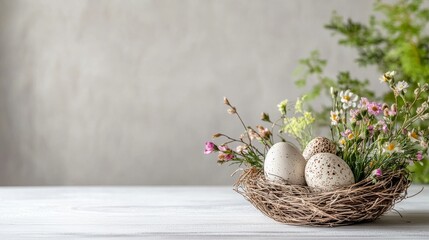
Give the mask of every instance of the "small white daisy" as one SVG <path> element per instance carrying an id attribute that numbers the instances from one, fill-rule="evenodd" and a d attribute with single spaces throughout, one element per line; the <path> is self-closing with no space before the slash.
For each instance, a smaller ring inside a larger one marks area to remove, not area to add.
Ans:
<path id="1" fill-rule="evenodd" d="M 347 90 L 345 91 L 341 91 L 340 94 L 341 102 L 343 103 L 343 107 L 344 109 L 348 109 L 350 107 L 356 107 L 356 103 L 358 99 L 358 96 L 350 91 L 351 90 Z"/>
<path id="2" fill-rule="evenodd" d="M 402 92 L 400 91 L 406 92 L 408 87 L 409 87 L 409 84 L 408 83 L 404 81 L 401 81 L 397 83 L 395 87 L 395 90 L 398 92 Z"/>
<path id="3" fill-rule="evenodd" d="M 340 115 L 339 117 L 340 113 L 337 111 L 331 111 L 330 113 L 331 125 L 337 125 L 340 121 Z"/>

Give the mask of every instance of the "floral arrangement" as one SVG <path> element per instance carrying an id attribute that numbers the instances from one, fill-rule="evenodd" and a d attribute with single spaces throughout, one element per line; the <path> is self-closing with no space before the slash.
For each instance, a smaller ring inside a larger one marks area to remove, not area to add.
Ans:
<path id="1" fill-rule="evenodd" d="M 213 139 L 225 137 L 226 141 L 218 145 L 211 141 L 205 142 L 204 154 L 210 154 L 214 152 L 218 153 L 218 163 L 222 164 L 227 163 L 252 166 L 259 169 L 263 168 L 264 161 L 267 151 L 274 145 L 274 129 L 278 129 L 277 136 L 281 141 L 286 142 L 286 134 L 296 139 L 302 148 L 310 141 L 312 136 L 311 125 L 315 120 L 311 113 L 303 110 L 303 103 L 306 97 L 304 96 L 296 100 L 293 116 L 289 117 L 288 103 L 287 99 L 277 105 L 280 116 L 277 120 L 272 121 L 267 113 L 261 113 L 260 119 L 268 125 L 267 127 L 260 125 L 253 127 L 246 125 L 235 106 L 231 105 L 230 101 L 224 96 L 224 104 L 228 106 L 227 113 L 237 116 L 243 128 L 243 132 L 238 138 L 234 138 L 222 133 L 217 133 L 213 135 Z M 231 144 L 237 144 L 234 151 L 230 146 Z"/>
<path id="2" fill-rule="evenodd" d="M 419 128 L 419 122 L 429 120 L 428 105 L 429 99 L 422 99 L 422 93 L 428 91 L 428 84 L 418 85 L 414 92 L 414 99 L 410 102 L 404 97 L 409 87 L 408 83 L 404 81 L 395 81 L 395 71 L 385 73 L 380 79 L 381 82 L 387 84 L 394 93 L 395 103 L 389 106 L 385 103 L 373 102 L 364 97 L 360 98 L 348 90 L 339 93 L 334 90 L 331 91 L 333 106 L 330 114 L 332 138 L 338 145 L 337 155 L 344 159 L 353 171 L 356 181 L 372 176 L 380 176 L 385 171 L 392 171 L 404 169 L 410 164 L 419 163 L 428 152 L 428 129 Z"/>
<path id="3" fill-rule="evenodd" d="M 266 126 L 260 125 L 252 127 L 245 124 L 236 107 L 232 105 L 228 99 L 224 97 L 224 103 L 228 108 L 228 113 L 237 116 L 244 130 L 238 138 L 234 138 L 222 133 L 213 134 L 213 138 L 225 140 L 219 144 L 210 141 L 205 143 L 204 154 L 217 153 L 217 161 L 221 164 L 227 163 L 243 165 L 258 169 L 264 169 L 264 164 L 270 154 L 277 142 L 287 142 L 291 138 L 300 145 L 300 149 L 313 154 L 324 153 L 334 154 L 346 163 L 352 172 L 355 183 L 370 177 L 375 183 L 377 178 L 388 172 L 402 170 L 406 171 L 408 165 L 418 163 L 428 152 L 428 129 L 421 129 L 418 124 L 429 119 L 429 99 L 423 99 L 421 94 L 429 90 L 428 84 L 419 85 L 413 90 L 414 98 L 410 103 L 404 96 L 407 91 L 411 91 L 407 82 L 395 80 L 395 72 L 391 71 L 384 74 L 379 81 L 389 86 L 395 97 L 395 103 L 391 105 L 372 101 L 362 96 L 358 96 L 349 90 L 339 92 L 331 88 L 332 104 L 332 109 L 330 113 L 331 131 L 330 141 L 333 145 L 333 152 L 331 147 L 318 146 L 324 139 L 317 138 L 312 141 L 312 124 L 315 120 L 311 112 L 304 111 L 302 106 L 305 100 L 305 96 L 297 100 L 291 112 L 288 100 L 283 101 L 277 105 L 280 115 L 277 120 L 272 121 L 267 113 L 261 113 L 261 119 Z M 319 155 L 316 161 L 323 160 L 326 156 L 332 160 L 332 155 Z M 306 169 L 311 159 L 310 155 L 307 163 Z M 305 177 L 308 185 L 307 171 Z M 282 177 L 287 182 L 288 178 Z"/>

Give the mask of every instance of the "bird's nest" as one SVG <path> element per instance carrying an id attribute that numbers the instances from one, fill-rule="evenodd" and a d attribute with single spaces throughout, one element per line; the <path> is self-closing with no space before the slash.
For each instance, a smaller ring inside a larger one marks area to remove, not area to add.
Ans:
<path id="1" fill-rule="evenodd" d="M 367 179 L 346 187 L 339 188 L 332 191 L 318 191 L 307 186 L 293 185 L 289 185 L 282 183 L 272 182 L 265 179 L 263 171 L 252 168 L 245 170 L 234 185 L 234 190 L 242 195 L 258 209 L 263 213 L 276 221 L 292 225 L 333 226 L 349 225 L 357 223 L 374 221 L 376 219 L 406 197 L 410 183 L 407 171 L 399 171 L 386 173 L 379 177 L 375 183 L 372 179 Z"/>

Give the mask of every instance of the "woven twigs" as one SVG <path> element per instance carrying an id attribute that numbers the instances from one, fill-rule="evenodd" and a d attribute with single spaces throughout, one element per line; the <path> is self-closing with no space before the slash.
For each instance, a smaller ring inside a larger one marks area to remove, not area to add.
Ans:
<path id="1" fill-rule="evenodd" d="M 254 169 L 246 169 L 234 185 L 234 190 L 242 195 L 258 209 L 267 216 L 279 222 L 294 225 L 329 226 L 329 227 L 354 224 L 356 223 L 373 221 L 381 215 L 392 208 L 394 204 L 405 198 L 407 193 L 406 191 L 410 184 L 406 171 L 385 173 L 382 177 L 378 178 L 377 182 L 373 183 L 371 179 L 367 179 L 352 185 L 327 192 L 320 192 L 315 189 L 311 189 L 307 186 L 290 185 L 266 181 L 262 171 Z"/>

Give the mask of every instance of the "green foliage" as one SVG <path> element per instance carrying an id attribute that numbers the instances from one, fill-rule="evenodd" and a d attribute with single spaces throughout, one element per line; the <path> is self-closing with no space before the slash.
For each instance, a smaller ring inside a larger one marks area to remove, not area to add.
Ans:
<path id="1" fill-rule="evenodd" d="M 422 161 L 422 164 L 418 164 L 416 163 L 413 167 L 414 177 L 414 181 L 422 183 L 428 183 L 429 181 L 429 169 L 427 166 L 429 163 L 427 159 Z"/>
<path id="2" fill-rule="evenodd" d="M 379 13 L 379 17 L 371 16 L 366 24 L 345 18 L 334 12 L 330 21 L 325 27 L 339 37 L 338 44 L 356 49 L 359 56 L 355 59 L 359 67 L 376 66 L 380 74 L 392 70 L 397 72 L 396 78 L 403 80 L 414 86 L 418 83 L 424 83 L 429 81 L 429 36 L 426 31 L 429 20 L 429 9 L 422 6 L 422 0 L 399 0 L 394 3 L 384 3 L 377 0 L 374 5 L 374 12 Z M 374 98 L 374 92 L 368 88 L 368 80 L 353 79 L 348 72 L 341 72 L 334 78 L 324 75 L 324 69 L 327 64 L 327 60 L 321 59 L 317 51 L 313 51 L 308 58 L 301 60 L 298 75 L 297 86 L 304 86 L 312 79 L 316 79 L 317 83 L 313 86 L 308 99 L 313 100 L 323 94 L 329 95 L 329 89 L 333 87 L 340 90 L 348 89 L 360 96 Z M 414 181 L 429 183 L 429 165 L 427 159 L 422 166 L 417 164 L 411 170 L 415 172 Z M 328 124 L 330 106 L 326 106 L 319 112 L 315 114 L 318 123 Z M 384 102 L 393 103 L 393 93 L 387 93 L 383 97 Z M 415 98 L 413 92 L 407 92 L 404 97 L 408 102 Z M 427 121 L 420 121 L 416 127 L 427 128 L 429 124 Z M 427 99 L 428 95 L 425 91 L 422 97 Z"/>
<path id="3" fill-rule="evenodd" d="M 312 85 L 312 89 L 305 95 L 307 96 L 306 101 L 314 100 L 319 97 L 322 93 L 330 97 L 330 89 L 332 88 L 340 90 L 345 90 L 349 89 L 356 94 L 360 96 L 366 96 L 373 99 L 375 96 L 374 92 L 368 89 L 369 81 L 367 80 L 362 81 L 351 77 L 349 72 L 339 72 L 337 76 L 334 78 L 327 77 L 324 73 L 324 67 L 326 66 L 327 60 L 321 59 L 318 51 L 312 51 L 309 58 L 303 59 L 300 61 L 300 65 L 295 72 L 295 74 L 298 79 L 295 83 L 297 86 L 301 87 L 306 85 L 308 80 L 315 77 L 316 84 Z M 326 106 L 320 111 L 316 111 L 309 105 L 309 109 L 315 116 L 317 125 L 322 126 L 329 126 L 329 113 L 331 109 L 331 106 Z"/>

